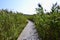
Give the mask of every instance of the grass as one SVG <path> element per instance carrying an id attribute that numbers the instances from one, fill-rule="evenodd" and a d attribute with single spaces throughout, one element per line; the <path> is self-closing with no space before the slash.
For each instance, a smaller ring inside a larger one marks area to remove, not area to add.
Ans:
<path id="1" fill-rule="evenodd" d="M 16 12 L 18 13 L 15 13 L 11 11 L 4 10 L 0 10 L 0 40 L 17 40 L 18 37 L 26 25 L 27 23 L 27 19 L 26 19 L 24 15 L 23 17 L 23 14 Z"/>

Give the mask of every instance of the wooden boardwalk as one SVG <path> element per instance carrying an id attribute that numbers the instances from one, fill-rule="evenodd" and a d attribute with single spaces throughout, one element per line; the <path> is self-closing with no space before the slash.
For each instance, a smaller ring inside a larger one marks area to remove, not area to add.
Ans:
<path id="1" fill-rule="evenodd" d="M 34 23 L 30 21 L 28 21 L 28 23 L 20 35 L 17 40 L 39 40 L 37 31 L 36 31 Z"/>

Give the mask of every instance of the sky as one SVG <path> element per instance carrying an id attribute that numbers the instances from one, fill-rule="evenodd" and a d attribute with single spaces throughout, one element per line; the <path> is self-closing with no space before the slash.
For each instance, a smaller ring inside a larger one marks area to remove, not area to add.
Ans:
<path id="1" fill-rule="evenodd" d="M 40 3 L 45 11 L 46 8 L 47 12 L 50 12 L 52 5 L 53 4 L 57 2 L 59 4 L 60 4 L 60 0 L 0 0 L 0 9 L 6 9 L 11 10 L 17 12 L 15 11 L 21 12 L 25 14 L 35 14 L 36 13 L 36 9 L 34 8 L 38 8 L 38 5 L 36 4 Z"/>

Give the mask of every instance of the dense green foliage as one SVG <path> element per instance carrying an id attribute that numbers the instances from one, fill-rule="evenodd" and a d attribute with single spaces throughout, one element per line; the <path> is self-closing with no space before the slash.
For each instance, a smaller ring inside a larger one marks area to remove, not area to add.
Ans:
<path id="1" fill-rule="evenodd" d="M 55 4 L 54 4 L 52 8 L 50 13 L 41 13 L 44 11 L 39 10 L 39 8 L 36 10 L 38 11 L 37 14 L 36 14 L 32 16 L 31 14 L 30 18 L 27 18 L 33 21 L 35 23 L 37 31 L 38 31 L 39 37 L 40 38 L 43 40 L 60 40 L 60 10 L 59 12 L 60 9 L 58 5 L 57 7 L 57 3 Z M 42 8 L 42 10 L 43 10 L 43 9 Z"/>
<path id="2" fill-rule="evenodd" d="M 4 10 L 0 10 L 0 40 L 17 40 L 18 37 L 21 32 L 27 23 L 27 19 L 23 16 L 23 14 L 16 12 L 18 13 L 15 13 L 11 11 Z"/>
<path id="3" fill-rule="evenodd" d="M 54 14 L 47 15 L 49 14 L 38 15 L 34 16 L 34 22 L 36 26 L 37 32 L 38 30 L 39 35 L 42 39 L 43 40 L 60 40 L 60 13 L 56 14 L 58 13 L 54 13 Z"/>

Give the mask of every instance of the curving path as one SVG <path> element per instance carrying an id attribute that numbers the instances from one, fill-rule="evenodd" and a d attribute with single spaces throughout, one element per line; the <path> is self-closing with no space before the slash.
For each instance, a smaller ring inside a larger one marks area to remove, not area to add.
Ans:
<path id="1" fill-rule="evenodd" d="M 28 23 L 24 29 L 21 34 L 18 38 L 17 40 L 40 40 L 38 38 L 38 34 L 35 28 L 35 26 L 33 22 L 29 21 L 28 22 Z"/>

